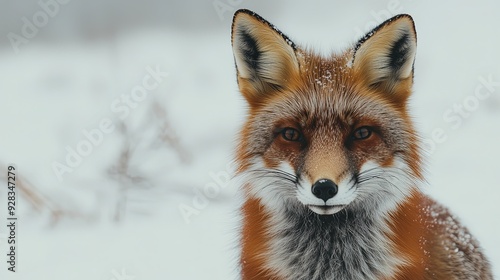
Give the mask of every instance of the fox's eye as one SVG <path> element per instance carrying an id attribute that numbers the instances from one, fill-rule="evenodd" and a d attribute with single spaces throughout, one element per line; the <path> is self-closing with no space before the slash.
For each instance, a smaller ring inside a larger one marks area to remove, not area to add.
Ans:
<path id="1" fill-rule="evenodd" d="M 361 127 L 355 130 L 353 134 L 353 138 L 356 140 L 362 140 L 366 139 L 371 136 L 372 132 L 371 128 L 369 127 L 363 126 L 365 127 Z"/>
<path id="2" fill-rule="evenodd" d="M 301 135 L 299 131 L 293 128 L 284 128 L 281 134 L 284 139 L 288 141 L 299 141 L 301 137 Z"/>

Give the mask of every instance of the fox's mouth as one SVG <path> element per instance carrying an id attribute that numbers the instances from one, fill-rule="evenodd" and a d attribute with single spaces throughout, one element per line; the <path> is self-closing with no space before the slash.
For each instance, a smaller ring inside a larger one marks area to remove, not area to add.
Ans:
<path id="1" fill-rule="evenodd" d="M 346 205 L 334 205 L 330 206 L 326 205 L 307 205 L 309 209 L 316 213 L 316 214 L 323 215 L 331 215 L 336 213 L 340 211 L 346 207 Z"/>

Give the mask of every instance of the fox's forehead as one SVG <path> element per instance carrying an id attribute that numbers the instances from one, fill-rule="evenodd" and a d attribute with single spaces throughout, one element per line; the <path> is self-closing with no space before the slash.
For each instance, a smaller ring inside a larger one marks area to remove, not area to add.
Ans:
<path id="1" fill-rule="evenodd" d="M 356 80 L 348 64 L 348 60 L 343 57 L 319 58 L 315 55 L 302 60 L 300 80 L 292 82 L 288 88 L 270 98 L 263 109 L 269 114 L 273 115 L 274 119 L 293 119 L 298 122 L 304 127 L 313 124 L 317 126 L 328 125 L 333 122 L 351 126 L 361 119 L 382 120 L 399 115 L 400 108 L 395 107 L 388 99 L 382 97 Z"/>

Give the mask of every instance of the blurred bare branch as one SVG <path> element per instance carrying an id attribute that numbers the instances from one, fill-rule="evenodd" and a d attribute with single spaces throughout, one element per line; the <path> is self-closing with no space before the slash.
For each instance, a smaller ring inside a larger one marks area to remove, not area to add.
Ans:
<path id="1" fill-rule="evenodd" d="M 110 177 L 118 183 L 118 189 L 117 200 L 113 216 L 115 222 L 121 221 L 127 211 L 127 207 L 130 201 L 129 196 L 130 190 L 142 189 L 144 190 L 152 188 L 154 179 L 144 175 L 138 166 L 133 164 L 138 160 L 142 160 L 142 157 L 155 153 L 162 148 L 166 148 L 176 153 L 181 163 L 188 163 L 191 159 L 190 155 L 181 143 L 180 139 L 175 132 L 168 119 L 166 110 L 158 101 L 153 99 L 150 104 L 151 108 L 145 120 L 139 127 L 139 129 L 133 129 L 131 124 L 122 120 L 116 120 L 117 131 L 121 136 L 123 143 L 117 159 L 113 165 L 108 168 L 107 172 Z M 152 138 L 142 136 L 147 132 L 153 132 Z M 153 141 L 150 143 L 144 143 L 144 141 Z"/>
<path id="2" fill-rule="evenodd" d="M 183 146 L 181 145 L 180 140 L 176 134 L 167 117 L 167 113 L 165 107 L 161 105 L 156 100 L 152 105 L 153 117 L 159 120 L 160 122 L 159 130 L 160 128 L 159 137 L 160 141 L 169 145 L 178 155 L 182 163 L 189 163 L 191 160 L 191 156 Z"/>

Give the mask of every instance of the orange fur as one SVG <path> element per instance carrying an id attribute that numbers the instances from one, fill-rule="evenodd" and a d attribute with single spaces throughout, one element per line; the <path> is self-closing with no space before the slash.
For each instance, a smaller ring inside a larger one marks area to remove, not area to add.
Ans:
<path id="1" fill-rule="evenodd" d="M 401 269 L 401 270 L 394 279 L 400 279 L 411 280 L 424 279 L 426 263 L 429 261 L 424 252 L 426 244 L 422 244 L 423 240 L 429 238 L 424 230 L 427 223 L 427 217 L 423 216 L 421 212 L 423 207 L 421 201 L 425 199 L 421 193 L 415 192 L 406 202 L 402 204 L 398 210 L 390 216 L 391 224 L 391 228 L 394 234 L 390 237 L 394 244 L 395 250 L 408 259 L 409 265 Z"/>
<path id="2" fill-rule="evenodd" d="M 244 216 L 243 230 L 245 238 L 242 241 L 241 263 L 242 275 L 242 279 L 267 279 L 280 280 L 272 275 L 265 267 L 266 259 L 265 254 L 269 251 L 266 232 L 267 232 L 267 225 L 269 222 L 269 218 L 258 201 L 254 199 L 248 199 L 245 203 L 242 209 L 243 216 Z"/>

